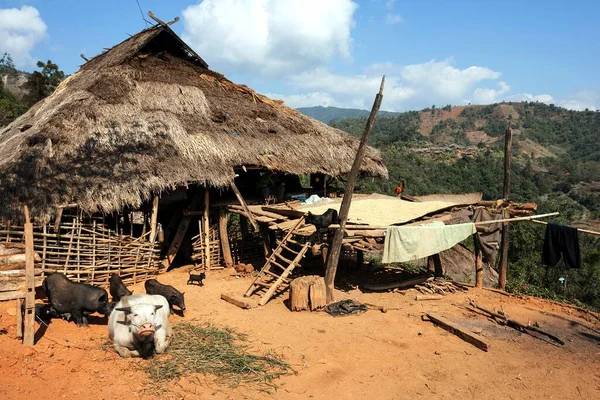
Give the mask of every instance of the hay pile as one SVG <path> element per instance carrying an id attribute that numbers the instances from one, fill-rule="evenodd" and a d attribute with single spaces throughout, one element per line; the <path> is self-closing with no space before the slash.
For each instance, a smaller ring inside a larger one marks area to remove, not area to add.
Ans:
<path id="1" fill-rule="evenodd" d="M 174 326 L 174 337 L 166 355 L 158 362 L 149 362 L 142 367 L 151 377 L 153 381 L 170 381 L 183 375 L 196 374 L 211 374 L 215 376 L 217 383 L 232 387 L 245 385 L 260 391 L 269 391 L 277 387 L 274 381 L 281 376 L 291 374 L 294 370 L 274 352 L 269 352 L 263 356 L 251 354 L 247 345 L 247 336 L 228 328 L 221 328 L 211 324 L 199 325 L 194 325 L 190 323 L 182 323 Z"/>

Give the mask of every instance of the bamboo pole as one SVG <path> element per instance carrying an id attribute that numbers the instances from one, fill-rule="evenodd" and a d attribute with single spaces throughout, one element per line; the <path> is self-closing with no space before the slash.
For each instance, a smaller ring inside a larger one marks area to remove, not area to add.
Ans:
<path id="1" fill-rule="evenodd" d="M 209 270 L 211 265 L 210 252 L 210 223 L 209 219 L 210 215 L 209 200 L 210 202 L 209 188 L 205 186 L 204 193 L 204 213 L 203 217 L 204 227 L 204 237 L 205 259 L 205 269 Z"/>
<path id="2" fill-rule="evenodd" d="M 561 213 L 557 212 L 553 212 L 553 213 L 542 214 L 523 217 L 508 218 L 504 219 L 496 220 L 483 221 L 474 223 L 474 225 L 478 226 L 481 225 L 501 223 L 507 222 L 528 221 L 530 221 L 537 218 L 544 218 L 558 215 Z"/>
<path id="3" fill-rule="evenodd" d="M 585 233 L 597 236 L 600 236 L 600 232 L 596 231 L 589 230 L 580 228 L 573 228 L 575 229 L 579 232 Z M 536 220 L 532 220 L 531 222 L 546 225 L 548 224 L 548 222 Z"/>
<path id="4" fill-rule="evenodd" d="M 505 290 L 506 285 L 509 239 L 509 225 L 505 222 L 502 226 L 501 241 L 499 271 L 498 284 L 500 289 Z M 505 138 L 504 161 L 504 172 L 503 195 L 504 200 L 508 202 L 510 195 L 510 175 L 512 147 L 512 132 L 509 121 L 506 131 Z M 506 217 L 507 211 L 506 209 L 503 216 Z"/>
<path id="5" fill-rule="evenodd" d="M 340 208 L 339 218 L 340 220 L 340 228 L 336 229 L 328 257 L 325 278 L 327 304 L 331 303 L 335 301 L 334 290 L 334 284 L 344 233 L 356 180 L 361 167 L 369 136 L 371 132 L 376 119 L 377 113 L 380 107 L 383 95 L 382 96 L 385 80 L 385 75 L 382 79 L 379 91 L 376 97 L 357 151 L 352 168 L 349 174 L 345 191 Z"/>

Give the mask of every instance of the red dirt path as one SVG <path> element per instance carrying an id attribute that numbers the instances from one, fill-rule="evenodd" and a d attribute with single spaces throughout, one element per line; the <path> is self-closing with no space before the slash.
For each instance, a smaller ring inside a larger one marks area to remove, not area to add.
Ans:
<path id="1" fill-rule="evenodd" d="M 510 297 L 483 290 L 471 290 L 466 294 L 447 295 L 442 301 L 415 302 L 414 294 L 339 292 L 338 298 L 354 298 L 359 301 L 400 308 L 383 313 L 371 310 L 359 316 L 334 318 L 324 313 L 291 313 L 282 302 L 286 295 L 273 300 L 263 309 L 242 310 L 219 299 L 221 292 L 243 293 L 251 278 L 234 278 L 227 272 L 208 274 L 205 287 L 186 286 L 187 273 L 180 270 L 160 276 L 159 280 L 185 290 L 187 310 L 185 318 L 173 315 L 170 321 L 175 324 L 183 320 L 229 325 L 249 335 L 253 347 L 261 353 L 271 348 L 282 354 L 294 367 L 298 374 L 280 379 L 278 391 L 269 395 L 246 388 L 229 389 L 218 386 L 208 377 L 185 377 L 153 390 L 145 374 L 136 368 L 139 363 L 160 362 L 160 356 L 148 361 L 120 359 L 107 343 L 107 326 L 99 324 L 79 329 L 72 323 L 55 319 L 33 349 L 25 348 L 15 340 L 15 318 L 12 314 L 13 302 L 0 303 L 0 395 L 6 399 L 67 398 L 100 399 L 181 398 L 317 399 L 408 399 L 415 398 L 450 399 L 600 399 L 600 322 L 574 310 L 539 300 Z M 490 308 L 503 308 L 513 318 L 523 322 L 534 321 L 566 342 L 565 347 L 558 347 L 491 322 L 485 317 L 465 309 L 467 296 Z M 490 351 L 486 353 L 420 318 L 424 311 L 433 311 L 472 329 L 482 329 L 481 335 L 490 342 Z M 143 292 L 142 285 L 132 287 L 137 294 Z"/>

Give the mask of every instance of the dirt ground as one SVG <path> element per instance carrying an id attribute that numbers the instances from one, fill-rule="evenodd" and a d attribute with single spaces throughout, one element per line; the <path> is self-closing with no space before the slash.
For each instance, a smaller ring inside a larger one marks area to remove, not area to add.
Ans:
<path id="1" fill-rule="evenodd" d="M 230 326 L 249 335 L 252 347 L 259 353 L 272 349 L 284 356 L 297 373 L 278 380 L 279 389 L 271 394 L 260 393 L 244 387 L 234 389 L 218 386 L 208 377 L 184 377 L 156 389 L 137 365 L 160 362 L 161 356 L 148 360 L 120 359 L 109 345 L 105 320 L 95 318 L 89 328 L 77 328 L 74 323 L 54 319 L 33 348 L 25 348 L 15 338 L 14 302 L 0 302 L 0 396 L 7 399 L 56 398 L 113 399 L 126 398 L 305 399 L 428 399 L 600 399 L 600 322 L 589 315 L 537 299 L 510 297 L 485 290 L 471 290 L 465 294 L 452 294 L 439 301 L 416 302 L 413 293 L 362 293 L 357 289 L 337 293 L 339 299 L 349 298 L 397 309 L 384 313 L 372 310 L 360 315 L 334 318 L 325 313 L 290 312 L 284 303 L 288 293 L 273 300 L 262 308 L 244 310 L 219 299 L 222 292 L 243 293 L 249 284 L 250 277 L 238 278 L 226 271 L 209 273 L 204 287 L 186 286 L 187 273 L 180 269 L 160 276 L 159 280 L 185 291 L 187 310 L 185 317 L 171 316 L 171 322 L 198 321 Z M 562 338 L 567 345 L 559 347 L 492 322 L 484 316 L 467 310 L 465 306 L 468 296 L 487 308 L 503 309 L 513 318 L 523 322 L 538 322 L 542 328 Z M 483 352 L 420 317 L 427 311 L 433 311 L 480 333 L 490 344 L 489 352 Z M 142 284 L 131 288 L 137 293 L 143 293 Z"/>

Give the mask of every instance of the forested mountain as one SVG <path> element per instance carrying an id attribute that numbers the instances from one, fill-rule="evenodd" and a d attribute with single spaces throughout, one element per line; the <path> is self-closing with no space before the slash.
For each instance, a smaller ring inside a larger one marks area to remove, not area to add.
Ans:
<path id="1" fill-rule="evenodd" d="M 311 107 L 298 108 L 298 111 L 306 115 L 325 123 L 329 123 L 350 118 L 355 118 L 368 117 L 370 111 L 359 109 L 344 108 L 330 107 L 317 106 Z M 387 117 L 398 115 L 399 113 L 385 111 L 381 111 L 378 116 Z"/>
<path id="2" fill-rule="evenodd" d="M 389 118 L 378 117 L 370 141 L 371 145 L 380 149 L 390 173 L 390 179 L 386 182 L 369 179 L 362 180 L 359 186 L 365 191 L 380 191 L 391 194 L 397 184 L 404 183 L 407 194 L 456 193 L 483 191 L 485 199 L 498 199 L 502 197 L 504 135 L 509 122 L 513 133 L 511 180 L 511 199 L 517 201 L 533 201 L 538 203 L 538 213 L 559 211 L 560 215 L 549 221 L 600 230 L 600 111 L 571 111 L 551 105 L 524 102 L 495 104 L 486 106 L 470 106 L 435 108 L 403 113 Z M 561 261 L 557 267 L 547 268 L 541 265 L 541 255 L 545 226 L 525 222 L 510 224 L 511 237 L 509 251 L 509 289 L 519 292 L 558 298 L 564 298 L 600 307 L 600 237 L 580 233 L 583 269 L 565 271 Z M 339 120 L 330 124 L 357 136 L 362 134 L 367 118 Z M 568 287 L 563 286 L 558 279 L 567 276 Z"/>

